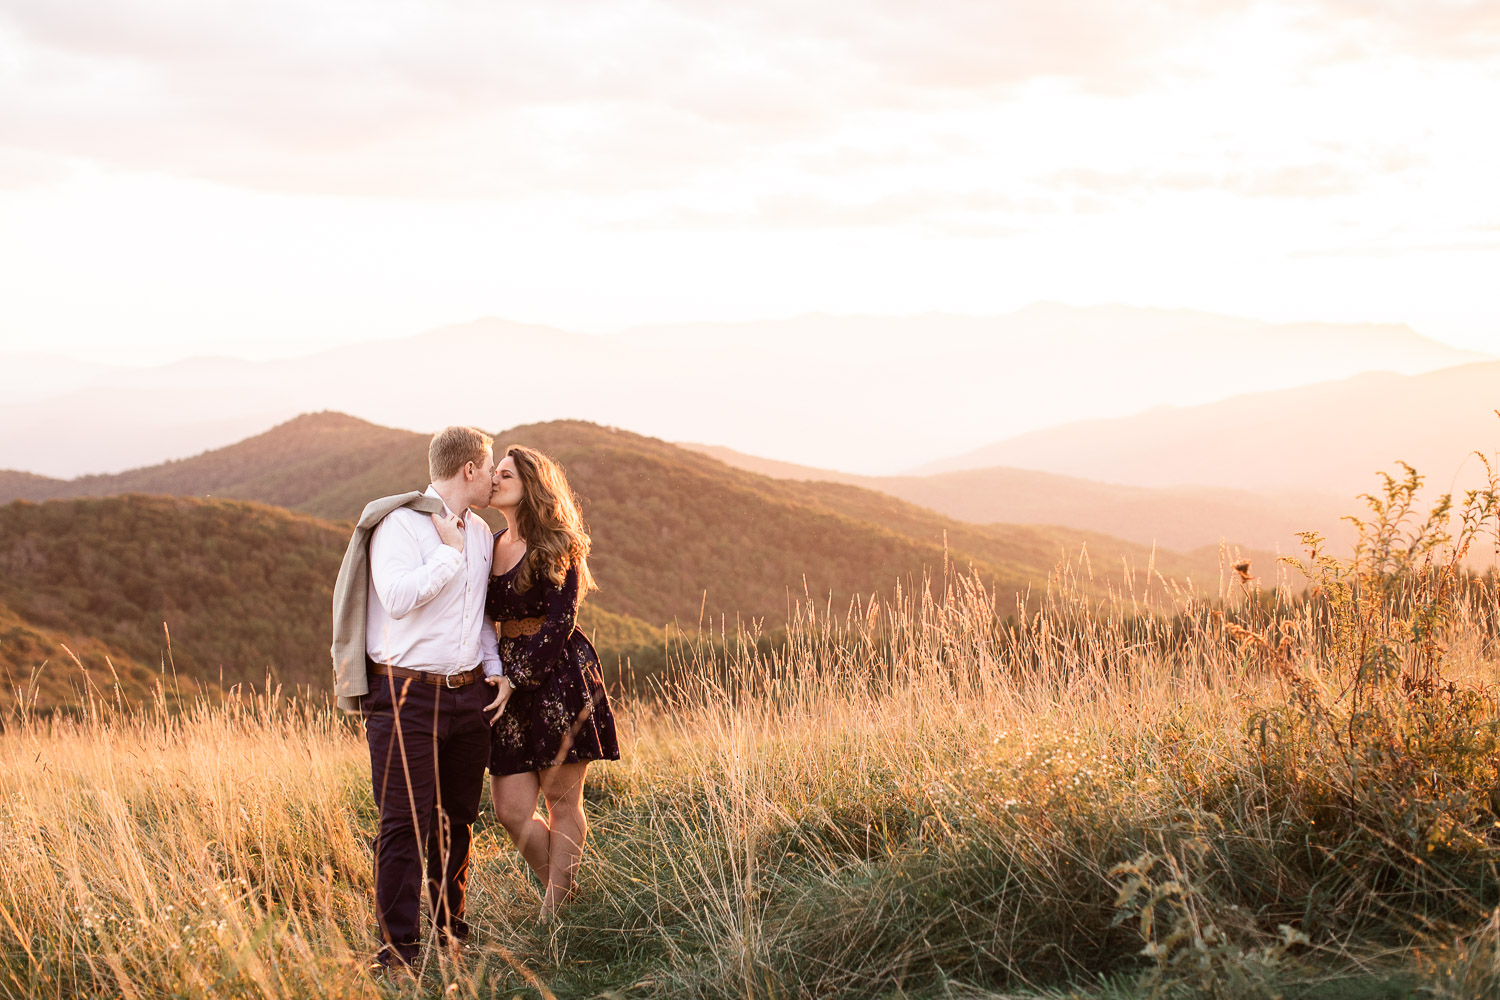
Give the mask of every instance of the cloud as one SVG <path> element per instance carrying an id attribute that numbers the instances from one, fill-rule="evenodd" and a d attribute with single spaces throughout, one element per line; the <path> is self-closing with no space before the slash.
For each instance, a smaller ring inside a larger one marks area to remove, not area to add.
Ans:
<path id="1" fill-rule="evenodd" d="M 1356 194 L 1372 178 L 1403 172 L 1425 164 L 1425 159 L 1402 149 L 1366 156 L 1350 155 L 1339 159 L 1225 170 L 1155 170 L 1103 171 L 1076 167 L 1055 172 L 1044 180 L 1044 186 L 1058 192 L 1092 195 L 1110 199 L 1139 201 L 1155 195 L 1218 192 L 1254 198 L 1312 199 Z"/>
<path id="2" fill-rule="evenodd" d="M 28 188 L 60 180 L 67 176 L 63 166 L 57 159 L 27 150 L 0 146 L 0 190 Z"/>
<path id="3" fill-rule="evenodd" d="M 459 2 L 267 3 L 12 0 L 0 14 L 0 130 L 13 145 L 135 169 L 160 170 L 279 190 L 441 197 L 503 196 L 548 189 L 602 190 L 673 183 L 707 163 L 735 162 L 756 147 L 815 132 L 857 103 L 860 74 L 835 48 L 796 39 L 736 38 L 702 11 L 652 0 L 637 5 L 579 2 L 566 7 L 536 1 L 494 6 Z"/>
<path id="4" fill-rule="evenodd" d="M 747 163 L 786 143 L 831 133 L 840 123 L 865 112 L 997 100 L 1032 81 L 1051 78 L 1091 92 L 1120 93 L 1150 81 L 1154 56 L 1183 37 L 1194 21 L 1167 3 L 1121 3 L 1116 0 L 1023 0 L 992 5 L 953 0 L 877 0 L 857 6 L 769 0 L 737 5 L 681 0 L 472 3 L 465 0 L 331 0 L 311 5 L 293 0 L 9 0 L 0 12 L 0 131 L 12 145 L 134 169 L 166 171 L 279 190 L 441 197 L 500 197 L 545 190 L 601 191 L 669 185 L 718 166 Z"/>
<path id="5" fill-rule="evenodd" d="M 1494 60 L 1500 48 L 1500 5 L 1491 0 L 1316 0 L 1306 12 L 1306 28 L 1342 43 L 1347 53 L 1359 56 L 1401 54 L 1440 60 Z"/>
<path id="6" fill-rule="evenodd" d="M 1360 246 L 1349 246 L 1290 251 L 1287 256 L 1294 258 L 1389 258 L 1421 255 L 1463 253 L 1492 253 L 1500 249 L 1500 240 L 1492 239 L 1454 240 L 1439 242 L 1419 242 L 1402 245 Z"/>
<path id="7" fill-rule="evenodd" d="M 1245 13 L 1268 6 L 1251 0 L 927 0 L 873 0 L 857 5 L 798 0 L 599 0 L 476 2 L 472 0 L 257 0 L 8 0 L 0 9 L 0 136 L 33 166 L 19 173 L 0 167 L 0 184 L 58 172 L 69 157 L 118 168 L 185 175 L 264 190 L 433 200 L 603 197 L 713 185 L 734 172 L 736 185 L 765 197 L 819 171 L 829 175 L 922 160 L 937 164 L 948 150 L 835 146 L 829 142 L 851 123 L 879 115 L 933 116 L 1002 106 L 1042 87 L 1114 99 L 1182 80 L 1184 51 L 1209 52 Z M 1428 53 L 1476 52 L 1500 30 L 1500 5 L 1438 0 L 1304 0 L 1298 30 L 1339 42 Z M 1302 163 L 1226 175 L 1221 169 L 1153 172 L 1149 177 L 1058 175 L 1063 187 L 1132 196 L 1146 190 L 1221 188 L 1253 196 L 1306 197 L 1345 193 L 1360 180 L 1349 166 Z M 859 209 L 828 202 L 813 218 L 897 216 L 911 179 L 899 178 Z M 780 212 L 772 201 L 756 211 L 774 225 Z M 798 176 L 767 179 L 773 162 Z"/>
<path id="8" fill-rule="evenodd" d="M 754 5 L 768 34 L 815 39 L 850 53 L 861 66 L 893 89 L 972 92 L 1012 87 L 1043 78 L 1066 79 L 1088 90 L 1118 94 L 1151 78 L 1153 57 L 1190 30 L 1204 15 L 1185 16 L 1170 3 L 1114 2 L 1107 0 L 1063 0 L 973 4 L 967 0 L 931 0 L 919 6 L 900 0 L 874 0 L 862 5 L 828 5 L 823 13 L 809 10 L 817 5 L 800 2 Z"/>
<path id="9" fill-rule="evenodd" d="M 679 205 L 617 222 L 611 228 L 624 231 L 643 231 L 659 229 L 727 230 L 750 229 L 805 230 L 912 226 L 953 235 L 988 238 L 1021 234 L 1031 230 L 1032 216 L 1057 209 L 1057 203 L 985 191 L 964 192 L 915 190 L 863 200 L 837 199 L 806 193 L 785 193 L 766 196 L 741 209 L 728 210 Z"/>

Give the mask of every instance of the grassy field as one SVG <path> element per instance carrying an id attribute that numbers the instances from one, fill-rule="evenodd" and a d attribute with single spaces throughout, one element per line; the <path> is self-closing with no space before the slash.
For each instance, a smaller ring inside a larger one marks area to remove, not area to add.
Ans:
<path id="1" fill-rule="evenodd" d="M 595 767 L 587 795 L 592 827 L 579 896 L 557 925 L 537 926 L 538 891 L 488 811 L 478 825 L 471 905 L 477 943 L 459 960 L 431 952 L 416 988 L 377 984 L 366 969 L 375 944 L 369 839 L 375 827 L 364 744 L 356 726 L 320 707 L 258 696 L 181 709 L 115 707 L 105 692 L 80 718 L 11 716 L 0 741 L 0 996 L 131 996 L 979 997 L 983 996 L 1472 997 L 1500 992 L 1500 756 L 1495 578 L 1462 571 L 1459 559 L 1494 543 L 1494 495 L 1478 495 L 1450 520 L 1416 520 L 1412 479 L 1393 482 L 1374 502 L 1355 561 L 1309 557 L 1310 591 L 1251 578 L 1210 593 L 1177 592 L 1160 580 L 1121 581 L 1104 600 L 1084 558 L 1057 570 L 1040 610 L 1020 617 L 959 575 L 937 591 L 800 610 L 783 645 L 730 635 L 683 651 L 661 696 L 618 705 L 624 761 Z"/>

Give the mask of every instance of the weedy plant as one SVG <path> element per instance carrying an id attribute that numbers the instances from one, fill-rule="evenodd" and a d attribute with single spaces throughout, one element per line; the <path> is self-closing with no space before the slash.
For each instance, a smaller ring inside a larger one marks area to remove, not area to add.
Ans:
<path id="1" fill-rule="evenodd" d="M 1286 982 L 1307 971 L 1307 965 L 1291 959 L 1293 950 L 1311 943 L 1307 935 L 1284 923 L 1278 926 L 1276 940 L 1247 946 L 1246 941 L 1262 938 L 1249 915 L 1232 904 L 1227 907 L 1210 898 L 1194 880 L 1193 873 L 1202 869 L 1213 847 L 1202 830 L 1169 846 L 1164 837 L 1160 853 L 1147 853 L 1114 867 L 1109 874 L 1121 882 L 1116 901 L 1118 923 L 1133 920 L 1146 944 L 1141 954 L 1154 962 L 1139 983 L 1152 999 L 1184 988 L 1215 998 L 1280 998 Z M 1199 826 L 1217 827 L 1217 818 L 1209 816 Z"/>
<path id="2" fill-rule="evenodd" d="M 1320 930 L 1346 924 L 1367 907 L 1390 907 L 1389 919 L 1418 929 L 1485 913 L 1496 888 L 1491 871 L 1500 798 L 1500 724 L 1493 676 L 1467 677 L 1448 667 L 1493 656 L 1494 579 L 1476 579 L 1464 566 L 1476 541 L 1496 535 L 1497 489 L 1470 492 L 1458 513 L 1458 527 L 1450 533 L 1451 503 L 1444 495 L 1424 518 L 1416 516 L 1421 477 L 1407 466 L 1404 478 L 1386 476 L 1384 492 L 1366 497 L 1371 516 L 1352 519 L 1359 533 L 1352 558 L 1343 561 L 1326 554 L 1317 535 L 1304 535 L 1310 558 L 1292 562 L 1306 574 L 1312 587 L 1298 614 L 1279 621 L 1280 639 L 1242 629 L 1236 636 L 1273 676 L 1279 702 L 1253 712 L 1247 722 L 1259 805 L 1305 825 L 1308 873 L 1319 893 L 1303 920 Z"/>
<path id="3" fill-rule="evenodd" d="M 1240 673 L 1268 680 L 1245 719 L 1246 753 L 1218 781 L 1188 780 L 1190 761 L 1178 766 L 1177 786 L 1193 790 L 1189 836 L 1159 831 L 1159 847 L 1115 868 L 1121 921 L 1133 919 L 1146 943 L 1142 955 L 1154 961 L 1141 984 L 1154 996 L 1180 988 L 1218 996 L 1281 995 L 1298 946 L 1321 942 L 1435 941 L 1482 916 L 1494 905 L 1500 802 L 1500 730 L 1493 671 L 1495 594 L 1493 573 L 1481 579 L 1465 566 L 1476 542 L 1495 538 L 1500 496 L 1492 473 L 1489 488 L 1468 493 L 1456 514 L 1446 495 L 1419 517 L 1420 475 L 1406 465 L 1404 477 L 1385 476 L 1382 493 L 1365 495 L 1369 516 L 1350 518 L 1358 534 L 1351 558 L 1334 558 L 1316 533 L 1303 534 L 1309 558 L 1285 560 L 1305 575 L 1310 587 L 1300 599 L 1222 621 L 1227 638 L 1241 653 Z M 1481 971 L 1493 915 L 1481 928 L 1439 948 L 1444 975 L 1469 989 Z M 1275 875 L 1275 882 L 1258 890 L 1247 876 Z"/>

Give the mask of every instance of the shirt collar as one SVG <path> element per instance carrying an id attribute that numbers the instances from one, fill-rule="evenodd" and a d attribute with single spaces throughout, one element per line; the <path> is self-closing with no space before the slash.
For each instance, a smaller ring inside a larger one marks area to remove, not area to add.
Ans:
<path id="1" fill-rule="evenodd" d="M 469 512 L 466 507 L 462 512 L 455 512 L 448 506 L 446 502 L 436 490 L 434 484 L 429 484 L 424 495 L 439 499 L 443 504 L 445 513 L 450 514 L 456 514 L 460 521 L 467 525 L 466 517 Z"/>

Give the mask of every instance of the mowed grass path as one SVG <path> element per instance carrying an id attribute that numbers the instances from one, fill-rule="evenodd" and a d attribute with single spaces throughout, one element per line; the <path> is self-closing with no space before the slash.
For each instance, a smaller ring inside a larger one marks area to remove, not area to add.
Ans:
<path id="1" fill-rule="evenodd" d="M 1156 988 L 1208 995 L 1465 996 L 1496 987 L 1497 923 L 1495 752 L 1493 579 L 1438 591 L 1428 566 L 1395 590 L 1341 594 L 1329 580 L 1312 600 L 1246 583 L 1205 597 L 1167 587 L 1100 602 L 1060 573 L 1040 614 L 1011 620 L 970 580 L 844 610 L 803 609 L 784 646 L 767 652 L 729 635 L 680 661 L 670 696 L 619 704 L 624 761 L 593 767 L 587 798 L 592 827 L 578 898 L 556 926 L 536 926 L 537 890 L 487 808 L 478 826 L 470 905 L 476 942 L 457 960 L 431 952 L 417 987 L 385 987 L 367 972 L 376 941 L 369 841 L 375 825 L 364 742 L 355 725 L 323 709 L 253 697 L 176 713 L 95 706 L 83 719 L 9 720 L 0 745 L 0 996 L 324 996 L 814 997 L 1044 995 L 1141 996 Z M 1389 641 L 1384 673 L 1344 667 L 1345 653 Z M 1443 613 L 1427 631 L 1395 628 L 1437 601 Z"/>

